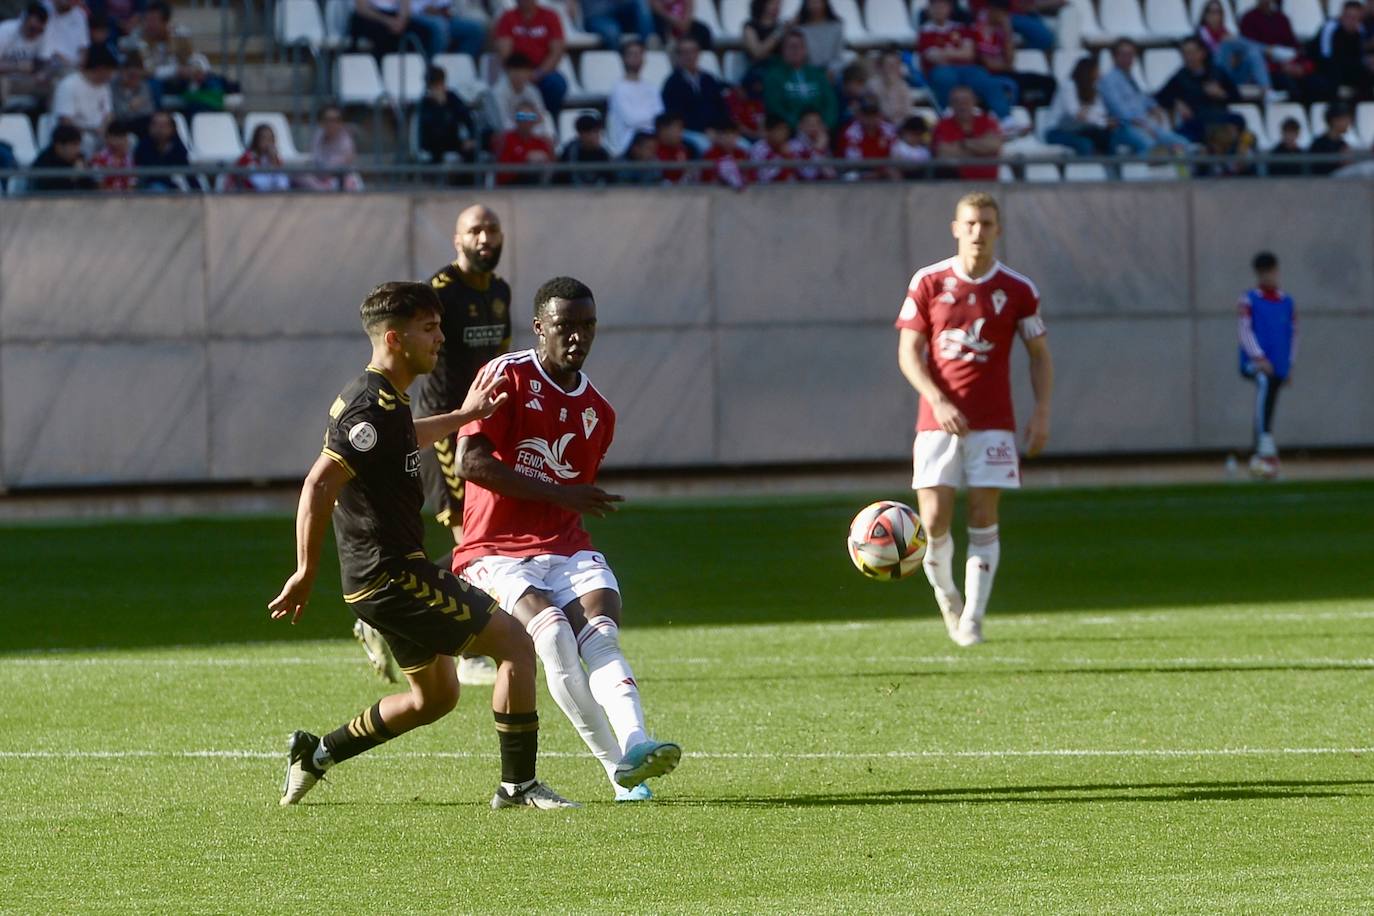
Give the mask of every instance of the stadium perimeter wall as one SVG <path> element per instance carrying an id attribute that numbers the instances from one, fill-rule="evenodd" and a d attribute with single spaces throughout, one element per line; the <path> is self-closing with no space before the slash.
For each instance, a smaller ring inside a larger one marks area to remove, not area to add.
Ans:
<path id="1" fill-rule="evenodd" d="M 318 452 L 327 404 L 368 358 L 355 311 L 365 292 L 380 280 L 426 276 L 451 258 L 452 222 L 460 207 L 480 199 L 501 214 L 508 238 L 501 271 L 513 282 L 517 345 L 527 344 L 532 292 L 548 276 L 568 272 L 588 282 L 599 295 L 601 329 L 589 372 L 621 414 L 612 462 L 617 468 L 891 460 L 907 454 L 915 399 L 896 370 L 893 320 L 913 269 L 952 254 L 947 221 L 963 185 L 844 185 L 752 189 L 743 195 L 715 189 L 582 192 L 546 190 L 468 195 L 291 196 L 0 201 L 0 482 L 4 487 L 297 478 Z M 1293 387 L 1282 403 L 1281 443 L 1293 446 L 1374 446 L 1374 183 L 1298 181 L 999 188 L 1006 226 L 1004 260 L 1039 283 L 1058 370 L 1052 450 L 1060 455 L 1243 448 L 1248 438 L 1249 388 L 1236 377 L 1234 302 L 1249 281 L 1248 258 L 1261 247 L 1276 249 L 1301 313 L 1302 343 Z M 1031 399 L 1020 347 L 1012 371 L 1023 418 Z"/>

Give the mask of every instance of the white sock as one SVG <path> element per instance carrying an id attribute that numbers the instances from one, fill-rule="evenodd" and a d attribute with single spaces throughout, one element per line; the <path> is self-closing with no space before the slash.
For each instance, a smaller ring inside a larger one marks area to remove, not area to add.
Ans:
<path id="1" fill-rule="evenodd" d="M 556 703 L 575 728 L 588 747 L 610 775 L 621 760 L 622 754 L 603 712 L 588 685 L 588 677 L 582 666 L 573 632 L 563 611 L 555 607 L 548 607 L 533 618 L 527 627 L 538 655 L 543 663 L 547 686 Z"/>
<path id="2" fill-rule="evenodd" d="M 312 759 L 312 764 L 317 768 L 323 771 L 327 770 L 334 762 L 322 739 L 313 754 Z"/>
<path id="3" fill-rule="evenodd" d="M 968 528 L 969 541 L 965 582 L 966 605 L 961 621 L 982 621 L 989 600 L 1000 556 L 1000 546 L 997 524 L 984 528 Z"/>
<path id="4" fill-rule="evenodd" d="M 501 782 L 499 786 L 506 791 L 507 795 L 512 796 L 529 788 L 537 782 L 535 778 L 522 783 Z"/>
<path id="5" fill-rule="evenodd" d="M 604 615 L 590 618 L 578 639 L 579 650 L 588 667 L 588 679 L 591 692 L 604 710 L 619 741 L 622 753 L 648 739 L 648 735 L 636 682 L 618 643 L 618 626 L 614 620 Z"/>
<path id="6" fill-rule="evenodd" d="M 957 613 L 961 610 L 963 601 L 953 580 L 952 569 L 954 546 L 953 538 L 947 532 L 939 538 L 932 537 L 928 540 L 926 552 L 923 561 L 923 568 L 942 612 L 947 613 L 953 610 Z"/>

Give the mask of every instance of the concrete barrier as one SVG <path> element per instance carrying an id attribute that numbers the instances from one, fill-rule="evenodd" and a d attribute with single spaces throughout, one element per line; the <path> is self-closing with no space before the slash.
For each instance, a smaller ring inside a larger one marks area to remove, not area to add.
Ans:
<path id="1" fill-rule="evenodd" d="M 512 283 L 517 346 L 529 345 L 532 293 L 548 276 L 571 272 L 598 292 L 601 328 L 588 373 L 619 410 L 618 437 L 608 461 L 619 468 L 905 459 L 916 400 L 896 369 L 893 319 L 913 270 L 954 253 L 948 227 L 954 202 L 969 185 L 864 185 L 754 188 L 743 195 L 716 189 L 539 190 L 481 193 L 0 201 L 0 484 L 6 487 L 289 478 L 300 476 L 317 452 L 331 396 L 360 370 L 368 355 L 356 308 L 370 287 L 383 280 L 426 276 L 452 258 L 452 221 L 461 207 L 481 200 L 502 215 L 508 237 L 501 271 Z M 1063 455 L 1246 447 L 1251 389 L 1237 377 L 1234 302 L 1250 281 L 1249 258 L 1262 247 L 1276 250 L 1302 317 L 1303 341 L 1292 388 L 1281 404 L 1280 444 L 1374 446 L 1374 183 L 1293 180 L 999 188 L 1005 221 L 1004 259 L 1039 284 L 1058 370 L 1052 451 Z M 1030 408 L 1025 359 L 1018 347 L 1012 372 L 1021 416 Z"/>

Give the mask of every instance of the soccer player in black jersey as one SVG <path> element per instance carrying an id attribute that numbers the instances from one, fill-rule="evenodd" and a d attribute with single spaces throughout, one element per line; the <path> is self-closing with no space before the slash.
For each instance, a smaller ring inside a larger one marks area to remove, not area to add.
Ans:
<path id="1" fill-rule="evenodd" d="M 472 420 L 488 416 L 507 398 L 496 377 L 476 379 L 457 410 L 414 421 L 406 391 L 415 378 L 433 370 L 444 335 L 440 325 L 444 308 L 431 286 L 421 283 L 386 283 L 372 291 L 359 309 L 374 351 L 365 372 L 345 388 L 330 408 L 323 450 L 305 479 L 296 520 L 297 569 L 269 605 L 273 619 L 298 619 L 310 598 L 331 509 L 346 600 L 356 615 L 382 633 L 409 682 L 410 691 L 388 696 L 322 738 L 301 730 L 291 734 L 281 805 L 296 804 L 331 767 L 416 727 L 432 723 L 453 709 L 460 693 L 453 656 L 469 648 L 501 660 L 492 700 L 503 773 L 491 807 L 577 807 L 536 780 L 538 722 L 535 699 L 535 652 L 523 628 L 484 593 L 428 561 L 423 551 L 422 490 L 420 479 L 420 450 Z"/>
<path id="2" fill-rule="evenodd" d="M 482 365 L 510 350 L 512 331 L 509 309 L 511 286 L 494 272 L 500 261 L 504 239 L 498 216 L 487 207 L 476 205 L 464 209 L 457 218 L 454 237 L 455 260 L 434 274 L 429 282 L 445 308 L 441 325 L 445 338 L 434 370 L 420 378 L 415 404 L 415 417 L 436 416 L 458 408 Z M 455 465 L 455 435 L 451 433 L 436 440 L 432 448 L 421 452 L 421 475 L 428 503 L 435 508 L 437 521 L 450 529 L 456 544 L 461 540 L 463 511 L 464 483 Z M 361 619 L 354 624 L 354 634 L 364 648 L 373 667 L 382 677 L 393 681 L 395 665 L 380 634 Z M 494 683 L 497 668 L 483 655 L 465 654 L 458 661 L 459 682 L 466 685 L 484 685 Z"/>

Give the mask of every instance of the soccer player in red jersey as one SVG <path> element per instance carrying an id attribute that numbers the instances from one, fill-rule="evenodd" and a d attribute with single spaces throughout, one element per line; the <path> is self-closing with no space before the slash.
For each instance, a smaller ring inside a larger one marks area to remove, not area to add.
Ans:
<path id="1" fill-rule="evenodd" d="M 458 435 L 459 468 L 467 484 L 462 541 L 453 555 L 453 570 L 491 595 L 526 628 L 543 663 L 549 691 L 615 784 L 617 801 L 637 801 L 652 797 L 644 780 L 672 772 L 682 755 L 678 745 L 652 739 L 647 730 L 636 681 L 618 643 L 622 604 L 616 577 L 582 525 L 582 514 L 604 517 L 622 499 L 594 485 L 598 470 L 613 439 L 616 413 L 581 371 L 596 334 L 596 306 L 591 290 L 575 279 L 560 276 L 547 282 L 536 292 L 533 326 L 537 347 L 504 355 L 491 363 L 478 378 L 502 377 L 510 398 L 489 416 L 463 426 Z"/>
<path id="2" fill-rule="evenodd" d="M 957 204 L 952 229 L 959 250 L 956 256 L 921 269 L 912 278 L 896 324 L 900 331 L 898 359 L 902 373 L 921 396 L 915 443 L 913 488 L 917 490 L 919 512 L 929 540 L 923 565 L 951 639 L 964 647 L 982 642 L 982 623 L 999 561 L 998 508 L 1001 490 L 1019 488 L 1020 476 L 1010 381 L 1010 352 L 1018 335 L 1028 350 L 1035 407 L 1026 431 L 1026 453 L 1032 458 L 1044 448 L 1049 434 L 1053 366 L 1035 284 L 996 260 L 996 243 L 1001 230 L 999 205 L 989 193 L 966 194 Z M 963 597 L 952 578 L 953 541 L 950 533 L 956 490 L 966 486 L 969 543 Z"/>

